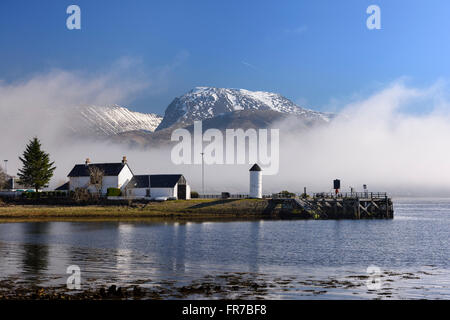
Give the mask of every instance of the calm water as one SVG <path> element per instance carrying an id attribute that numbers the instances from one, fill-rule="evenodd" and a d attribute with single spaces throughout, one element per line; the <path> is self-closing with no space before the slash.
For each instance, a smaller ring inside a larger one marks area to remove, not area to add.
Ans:
<path id="1" fill-rule="evenodd" d="M 174 287 L 207 278 L 216 282 L 228 275 L 234 275 L 262 283 L 266 286 L 265 292 L 251 293 L 245 297 L 293 299 L 376 298 L 450 298 L 450 199 L 395 199 L 395 220 L 329 221 L 269 221 L 190 223 L 112 222 L 64 222 L 8 223 L 0 224 L 0 279 L 12 279 L 22 285 L 58 286 L 66 283 L 68 265 L 78 265 L 81 269 L 83 288 L 95 288 L 104 285 L 170 286 Z M 381 269 L 381 289 L 368 291 L 366 268 L 372 265 Z M 231 293 L 216 297 L 240 297 L 241 289 Z"/>

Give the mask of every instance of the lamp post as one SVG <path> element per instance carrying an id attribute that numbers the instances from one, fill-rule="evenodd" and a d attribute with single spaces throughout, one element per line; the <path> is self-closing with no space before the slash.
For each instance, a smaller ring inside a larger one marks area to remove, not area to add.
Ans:
<path id="1" fill-rule="evenodd" d="M 203 196 L 205 194 L 204 191 L 204 152 L 201 153 L 202 159 L 202 192 Z"/>

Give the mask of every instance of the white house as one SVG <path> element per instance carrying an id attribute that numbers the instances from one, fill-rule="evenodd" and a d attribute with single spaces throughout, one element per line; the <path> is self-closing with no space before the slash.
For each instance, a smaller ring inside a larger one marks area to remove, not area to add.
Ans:
<path id="1" fill-rule="evenodd" d="M 190 186 L 188 185 L 184 176 L 180 174 L 154 174 L 152 175 L 135 175 L 131 180 L 127 187 L 127 195 L 136 198 L 143 197 L 141 198 L 173 197 L 179 199 L 190 199 Z"/>
<path id="2" fill-rule="evenodd" d="M 73 191 L 78 188 L 83 188 L 87 189 L 91 192 L 95 192 L 97 191 L 91 180 L 91 172 L 90 168 L 95 167 L 99 169 L 103 172 L 103 176 L 101 193 L 106 194 L 108 188 L 118 188 L 123 190 L 133 178 L 133 174 L 127 163 L 126 157 L 124 157 L 121 163 L 91 163 L 87 158 L 85 164 L 79 164 L 75 165 L 68 175 L 69 179 L 69 190 Z"/>

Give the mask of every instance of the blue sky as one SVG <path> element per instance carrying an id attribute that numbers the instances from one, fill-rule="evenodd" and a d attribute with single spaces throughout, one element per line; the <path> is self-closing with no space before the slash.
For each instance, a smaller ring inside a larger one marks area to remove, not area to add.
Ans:
<path id="1" fill-rule="evenodd" d="M 450 75 L 450 1 L 443 0 L 417 1 L 398 0 L 380 1 L 349 0 L 343 1 L 299 1 L 231 0 L 221 1 L 203 0 L 165 1 L 70 0 L 15 1 L 1 0 L 0 5 L 0 79 L 6 83 L 19 81 L 56 68 L 96 74 L 106 70 L 123 58 L 139 61 L 139 71 L 154 80 L 165 82 L 156 90 L 144 90 L 129 99 L 126 104 L 137 111 L 162 113 L 173 98 L 197 86 L 231 87 L 278 92 L 296 102 L 320 110 L 333 110 L 333 101 L 345 101 L 356 95 L 370 92 L 401 77 L 406 77 L 415 85 L 429 85 L 440 79 L 448 79 Z M 74 3 L 81 7 L 82 29 L 70 31 L 66 28 L 66 7 Z M 381 30 L 367 30 L 366 25 L 366 9 L 372 3 L 381 7 Z M 164 73 L 164 80 L 154 75 Z"/>

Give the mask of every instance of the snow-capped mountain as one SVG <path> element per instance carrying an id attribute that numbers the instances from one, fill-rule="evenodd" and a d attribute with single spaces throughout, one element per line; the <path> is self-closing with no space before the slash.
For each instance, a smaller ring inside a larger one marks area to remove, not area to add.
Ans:
<path id="1" fill-rule="evenodd" d="M 147 114 L 131 111 L 127 108 L 116 105 L 111 106 L 84 106 L 73 109 L 74 115 L 70 122 L 69 127 L 75 132 L 81 132 L 85 134 L 92 134 L 106 136 L 116 135 L 117 134 L 130 131 L 142 131 L 153 132 L 158 126 L 162 120 L 161 116 L 154 114 Z"/>
<path id="2" fill-rule="evenodd" d="M 328 122 L 331 116 L 323 113 L 303 108 L 298 106 L 288 99 L 278 94 L 269 92 L 257 91 L 251 91 L 243 89 L 234 89 L 207 87 L 197 87 L 184 95 L 176 98 L 172 102 L 166 109 L 164 117 L 162 121 L 156 130 L 161 130 L 175 125 L 180 126 L 185 126 L 190 124 L 196 120 L 204 120 L 228 113 L 245 110 L 274 111 L 284 114 L 288 114 L 303 118 L 308 121 Z"/>

